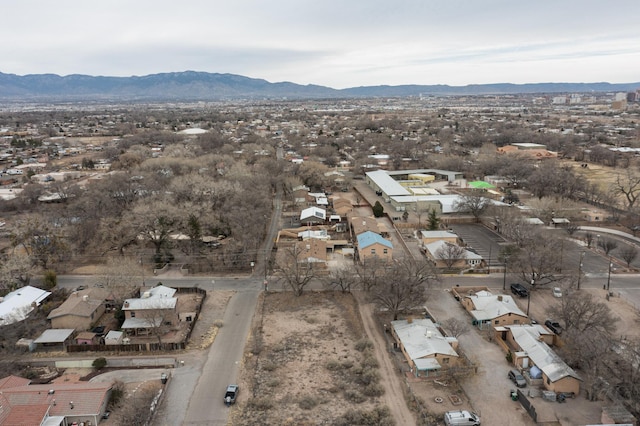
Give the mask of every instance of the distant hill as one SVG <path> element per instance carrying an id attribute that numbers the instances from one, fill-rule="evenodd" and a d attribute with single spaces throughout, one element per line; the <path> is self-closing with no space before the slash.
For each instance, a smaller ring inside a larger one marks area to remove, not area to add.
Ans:
<path id="1" fill-rule="evenodd" d="M 640 83 L 615 84 L 605 83 L 571 83 L 495 84 L 458 86 L 438 85 L 365 86 L 339 90 L 319 85 L 301 85 L 289 82 L 271 83 L 265 80 L 246 77 L 239 75 L 187 71 L 181 72 L 153 74 L 145 76 L 119 77 L 76 75 L 61 76 L 53 74 L 19 75 L 0 73 L 0 100 L 75 100 L 174 101 L 282 98 L 297 99 L 386 97 L 400 97 L 424 95 L 472 95 L 495 94 L 549 93 L 617 92 L 625 92 L 640 89 Z"/>

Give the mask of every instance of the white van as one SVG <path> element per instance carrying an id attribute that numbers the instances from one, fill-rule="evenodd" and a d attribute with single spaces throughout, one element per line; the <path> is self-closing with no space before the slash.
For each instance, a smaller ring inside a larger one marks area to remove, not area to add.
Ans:
<path id="1" fill-rule="evenodd" d="M 446 412 L 444 417 L 444 421 L 447 426 L 453 425 L 458 426 L 478 426 L 481 424 L 478 415 L 472 412 L 467 411 L 463 410 L 453 411 Z"/>

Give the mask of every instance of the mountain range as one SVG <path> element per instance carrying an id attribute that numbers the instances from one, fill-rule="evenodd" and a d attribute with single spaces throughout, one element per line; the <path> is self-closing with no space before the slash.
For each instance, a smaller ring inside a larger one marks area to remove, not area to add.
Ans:
<path id="1" fill-rule="evenodd" d="M 466 95 L 556 93 L 622 92 L 634 91 L 640 88 L 640 83 L 613 84 L 604 82 L 587 83 L 480 84 L 463 86 L 433 85 L 362 86 L 340 90 L 318 85 L 301 85 L 289 82 L 272 83 L 265 80 L 230 74 L 186 71 L 182 72 L 161 73 L 142 76 L 120 77 L 77 75 L 35 74 L 22 76 L 0 72 L 0 99 L 28 101 L 33 100 L 68 101 L 105 100 L 140 101 L 207 101 L 241 99 L 308 99 L 390 97 Z"/>

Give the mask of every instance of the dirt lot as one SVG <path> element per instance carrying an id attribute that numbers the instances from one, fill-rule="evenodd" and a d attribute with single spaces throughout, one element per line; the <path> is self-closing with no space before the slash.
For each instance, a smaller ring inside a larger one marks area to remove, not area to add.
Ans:
<path id="1" fill-rule="evenodd" d="M 246 354 L 241 386 L 245 387 L 233 412 L 231 423 L 235 425 L 270 425 L 363 424 L 363 419 L 382 419 L 378 424 L 394 424 L 386 403 L 387 397 L 398 398 L 404 404 L 402 395 L 383 395 L 386 388 L 372 342 L 366 338 L 365 330 L 353 295 L 337 293 L 309 293 L 297 298 L 289 293 L 269 293 L 264 300 L 257 316 L 259 320 Z"/>

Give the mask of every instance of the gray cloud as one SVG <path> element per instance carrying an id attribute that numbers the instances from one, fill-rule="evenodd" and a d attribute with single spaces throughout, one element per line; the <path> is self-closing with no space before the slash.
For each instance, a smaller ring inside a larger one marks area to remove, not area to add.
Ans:
<path id="1" fill-rule="evenodd" d="M 389 84 L 461 84 L 494 82 L 593 81 L 629 82 L 637 79 L 630 70 L 640 69 L 636 19 L 640 12 L 638 0 L 614 0 L 610 2 L 578 0 L 518 2 L 503 0 L 400 0 L 393 2 L 378 0 L 323 1 L 293 0 L 214 2 L 202 0 L 171 1 L 167 0 L 113 0 L 101 3 L 76 0 L 24 0 L 3 5 L 3 24 L 0 28 L 2 63 L 0 71 L 19 74 L 40 73 L 111 75 L 140 75 L 160 72 L 190 70 L 233 73 L 275 81 L 322 84 L 338 88 L 360 85 Z"/>

